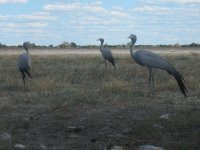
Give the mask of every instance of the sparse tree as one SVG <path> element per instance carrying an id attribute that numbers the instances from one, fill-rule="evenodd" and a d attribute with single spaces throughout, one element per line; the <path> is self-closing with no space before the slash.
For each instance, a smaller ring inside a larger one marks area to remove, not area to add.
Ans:
<path id="1" fill-rule="evenodd" d="M 70 47 L 70 43 L 63 41 L 63 43 L 58 46 L 61 48 L 69 48 Z"/>
<path id="2" fill-rule="evenodd" d="M 51 43 L 48 47 L 49 48 L 53 48 L 54 47 Z"/>
<path id="3" fill-rule="evenodd" d="M 72 42 L 71 41 L 70 45 L 72 48 L 76 48 L 77 47 L 76 43 Z"/>

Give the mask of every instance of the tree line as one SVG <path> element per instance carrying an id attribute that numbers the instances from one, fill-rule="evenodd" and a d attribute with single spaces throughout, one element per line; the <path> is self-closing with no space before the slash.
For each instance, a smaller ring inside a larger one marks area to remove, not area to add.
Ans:
<path id="1" fill-rule="evenodd" d="M 45 45 L 36 45 L 35 43 L 31 43 L 30 47 L 31 46 L 33 48 L 45 48 L 43 49 L 47 48 L 54 49 L 54 48 L 59 49 L 76 48 L 99 48 L 99 45 L 78 45 L 74 42 L 68 42 L 64 41 L 60 44 L 55 46 L 51 44 L 47 46 Z M 165 44 L 157 45 L 136 45 L 136 47 L 140 47 L 141 48 L 145 47 L 156 48 L 196 48 L 200 47 L 200 44 L 196 43 L 190 43 L 192 44 L 182 45 L 178 44 L 164 45 Z M 112 45 L 104 44 L 106 46 L 110 48 L 114 48 L 118 49 L 129 48 L 130 44 L 131 43 L 127 43 L 127 44 L 116 45 Z M 0 43 L 0 48 L 22 48 L 22 45 L 16 45 L 8 46 L 4 44 Z"/>

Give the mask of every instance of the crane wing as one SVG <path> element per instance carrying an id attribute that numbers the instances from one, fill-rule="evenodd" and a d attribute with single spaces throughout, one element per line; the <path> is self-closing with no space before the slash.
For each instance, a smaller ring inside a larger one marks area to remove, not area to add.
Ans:
<path id="1" fill-rule="evenodd" d="M 17 63 L 18 61 L 18 65 L 20 69 L 25 69 L 30 68 L 31 64 L 31 58 L 29 54 L 28 53 L 25 53 L 21 54 L 18 58 Z"/>
<path id="2" fill-rule="evenodd" d="M 186 94 L 187 90 L 184 83 L 185 81 L 182 75 L 169 63 L 163 58 L 156 54 L 148 51 L 142 50 L 138 50 L 140 51 L 135 52 L 133 58 L 134 56 L 135 61 L 141 65 L 151 68 L 158 68 L 164 70 L 166 70 L 169 74 L 173 75 L 176 80 L 178 84 L 180 89 L 186 98 L 187 96 Z"/>
<path id="3" fill-rule="evenodd" d="M 102 54 L 105 59 L 112 59 L 113 57 L 111 51 L 107 48 L 102 48 L 101 51 Z"/>
<path id="4" fill-rule="evenodd" d="M 135 52 L 134 57 L 135 61 L 141 65 L 151 68 L 157 68 L 165 70 L 170 71 L 174 70 L 174 67 L 163 58 L 160 56 L 156 54 L 149 51 L 141 50 L 137 50 L 139 51 Z"/>

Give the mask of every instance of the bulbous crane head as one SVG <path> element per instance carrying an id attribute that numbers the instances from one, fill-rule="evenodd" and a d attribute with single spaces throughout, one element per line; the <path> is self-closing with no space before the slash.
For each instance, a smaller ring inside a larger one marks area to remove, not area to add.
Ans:
<path id="1" fill-rule="evenodd" d="M 104 43 L 104 39 L 102 38 L 100 38 L 96 41 L 100 41 L 102 45 Z"/>
<path id="2" fill-rule="evenodd" d="M 25 42 L 24 41 L 23 46 L 26 51 L 28 51 L 28 50 L 30 46 L 30 42 Z"/>
<path id="3" fill-rule="evenodd" d="M 132 34 L 129 34 L 131 35 L 127 38 L 130 38 L 133 44 L 136 44 L 134 43 L 138 40 L 137 39 L 136 35 Z"/>

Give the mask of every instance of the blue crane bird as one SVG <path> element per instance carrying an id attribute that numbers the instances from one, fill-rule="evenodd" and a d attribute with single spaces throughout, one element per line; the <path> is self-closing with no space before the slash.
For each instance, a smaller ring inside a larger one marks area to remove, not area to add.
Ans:
<path id="1" fill-rule="evenodd" d="M 32 77 L 30 72 L 31 62 L 31 55 L 30 57 L 29 52 L 28 50 L 30 46 L 30 43 L 28 42 L 24 42 L 23 44 L 23 48 L 27 51 L 25 53 L 21 54 L 18 58 L 17 62 L 19 69 L 19 70 L 21 73 L 24 85 L 25 87 L 25 80 L 27 74 L 31 79 Z"/>
<path id="2" fill-rule="evenodd" d="M 168 62 L 163 58 L 156 54 L 149 51 L 142 50 L 138 50 L 134 52 L 134 44 L 135 44 L 137 39 L 136 35 L 131 34 L 128 38 L 132 39 L 131 40 L 131 42 L 130 53 L 132 57 L 135 61 L 137 63 L 142 66 L 144 66 L 148 68 L 149 70 L 149 93 L 151 92 L 151 88 L 154 87 L 154 81 L 153 70 L 151 69 L 155 68 L 167 71 L 167 72 L 175 78 L 178 84 L 181 91 L 185 97 L 187 97 L 187 93 L 186 95 L 187 90 L 185 85 L 185 81 L 182 75 Z"/>
<path id="3" fill-rule="evenodd" d="M 112 52 L 107 48 L 103 47 L 104 39 L 102 38 L 98 38 L 100 39 L 96 40 L 101 42 L 100 49 L 101 52 L 103 57 L 105 60 L 105 65 L 107 66 L 106 60 L 107 60 L 112 64 L 115 69 L 116 69 L 115 66 L 115 60 L 113 56 L 112 57 Z"/>

